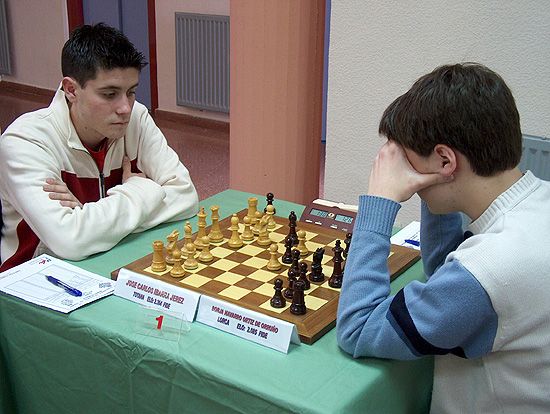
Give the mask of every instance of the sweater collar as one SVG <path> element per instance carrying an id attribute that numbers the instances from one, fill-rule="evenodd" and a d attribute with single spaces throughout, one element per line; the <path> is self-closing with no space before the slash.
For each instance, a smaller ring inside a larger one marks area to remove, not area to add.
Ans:
<path id="1" fill-rule="evenodd" d="M 64 139 L 66 139 L 69 146 L 74 149 L 85 150 L 85 149 L 78 135 L 70 117 L 69 106 L 62 88 L 62 84 L 60 84 L 50 105 L 55 118 Z"/>
<path id="2" fill-rule="evenodd" d="M 483 233 L 500 217 L 519 203 L 536 189 L 540 185 L 540 181 L 529 171 L 526 171 L 524 175 L 508 189 L 497 197 L 482 214 L 478 219 L 473 222 L 467 227 L 475 234 Z"/>

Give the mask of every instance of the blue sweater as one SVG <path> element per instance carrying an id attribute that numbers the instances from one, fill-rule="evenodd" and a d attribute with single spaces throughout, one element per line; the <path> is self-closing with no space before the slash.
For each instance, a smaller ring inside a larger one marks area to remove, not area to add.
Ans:
<path id="1" fill-rule="evenodd" d="M 487 293 L 472 274 L 457 261 L 443 263 L 448 253 L 454 250 L 464 239 L 460 214 L 432 215 L 423 202 L 422 208 L 421 227 L 422 258 L 428 283 L 416 281 L 407 285 L 394 296 L 390 296 L 389 274 L 387 266 L 392 228 L 400 205 L 388 199 L 370 196 L 361 196 L 352 242 L 345 267 L 345 274 L 339 303 L 337 323 L 337 336 L 340 347 L 355 357 L 368 356 L 397 359 L 412 359 L 428 355 L 441 355 L 450 353 L 467 358 L 479 357 L 491 351 L 497 328 L 497 317 Z"/>

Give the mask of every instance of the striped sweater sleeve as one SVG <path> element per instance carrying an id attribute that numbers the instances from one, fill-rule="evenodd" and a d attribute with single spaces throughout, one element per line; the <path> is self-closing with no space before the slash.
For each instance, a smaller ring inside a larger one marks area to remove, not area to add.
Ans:
<path id="1" fill-rule="evenodd" d="M 347 259 L 337 318 L 337 339 L 341 348 L 355 357 L 368 356 L 397 359 L 412 359 L 427 355 L 439 355 L 451 353 L 468 358 L 478 357 L 490 352 L 496 332 L 497 317 L 486 292 L 468 270 L 456 261 L 446 262 L 435 269 L 427 283 L 415 281 L 407 285 L 394 296 L 390 296 L 390 289 L 387 259 L 390 249 L 391 230 L 400 205 L 390 200 L 371 196 L 361 196 L 351 247 Z M 445 231 L 438 235 L 440 245 L 453 245 L 445 236 Z M 439 263 L 441 258 L 436 255 L 433 261 Z"/>

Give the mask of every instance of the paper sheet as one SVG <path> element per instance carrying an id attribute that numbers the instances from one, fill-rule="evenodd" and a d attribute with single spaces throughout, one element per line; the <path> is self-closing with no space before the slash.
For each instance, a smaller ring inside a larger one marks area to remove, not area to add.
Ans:
<path id="1" fill-rule="evenodd" d="M 420 250 L 420 221 L 413 221 L 393 236 L 392 236 L 390 240 L 392 244 L 403 246 L 415 249 Z"/>
<path id="2" fill-rule="evenodd" d="M 109 279 L 82 269 L 56 258 L 44 254 L 0 274 L 0 291 L 10 295 L 18 297 L 26 301 L 61 312 L 67 313 L 100 298 L 111 294 L 114 290 L 114 283 Z M 62 288 L 51 283 L 46 279 L 47 275 L 53 276 L 70 286 L 81 291 L 83 296 L 77 297 L 70 294 Z"/>

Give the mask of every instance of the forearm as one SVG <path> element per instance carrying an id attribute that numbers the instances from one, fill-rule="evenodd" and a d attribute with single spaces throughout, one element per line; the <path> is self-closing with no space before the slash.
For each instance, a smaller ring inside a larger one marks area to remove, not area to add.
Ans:
<path id="1" fill-rule="evenodd" d="M 422 259 L 426 276 L 429 277 L 442 265 L 448 253 L 455 250 L 463 240 L 462 219 L 459 213 L 454 213 L 442 215 L 432 214 L 423 200 L 421 206 L 421 220 L 420 243 L 422 251 Z"/>

